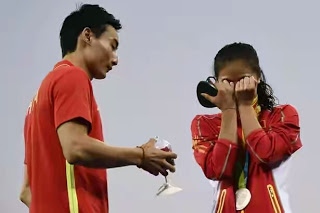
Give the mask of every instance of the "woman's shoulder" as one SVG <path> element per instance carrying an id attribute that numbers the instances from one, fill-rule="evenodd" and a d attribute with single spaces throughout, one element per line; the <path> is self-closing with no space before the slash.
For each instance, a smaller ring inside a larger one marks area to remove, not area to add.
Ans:
<path id="1" fill-rule="evenodd" d="M 192 121 L 192 126 L 220 126 L 221 122 L 221 113 L 216 113 L 218 114 L 199 114 L 194 117 Z"/>
<path id="2" fill-rule="evenodd" d="M 200 114 L 196 115 L 193 119 L 193 121 L 195 120 L 199 120 L 212 121 L 221 120 L 221 113 L 216 113 L 218 114 Z"/>
<path id="3" fill-rule="evenodd" d="M 298 114 L 297 110 L 293 105 L 287 104 L 283 104 L 285 105 L 278 105 L 273 108 L 272 113 L 273 114 L 281 114 L 285 113 L 288 114 L 286 113 L 294 114 Z"/>
<path id="4" fill-rule="evenodd" d="M 289 104 L 285 104 L 283 105 L 279 105 L 275 106 L 272 110 L 267 110 L 263 113 L 261 118 L 261 122 L 266 121 L 270 124 L 275 123 L 282 122 L 290 120 L 299 120 L 298 112 L 297 111 L 295 107 Z"/>

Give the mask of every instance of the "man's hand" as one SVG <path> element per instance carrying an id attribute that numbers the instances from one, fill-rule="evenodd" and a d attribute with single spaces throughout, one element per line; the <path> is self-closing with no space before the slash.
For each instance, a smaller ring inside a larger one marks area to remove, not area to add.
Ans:
<path id="1" fill-rule="evenodd" d="M 165 176 L 169 175 L 168 174 L 167 170 L 170 170 L 171 172 L 175 172 L 175 166 L 167 162 L 177 158 L 176 154 L 172 152 L 166 152 L 156 148 L 155 147 L 156 140 L 154 139 L 150 139 L 147 143 L 141 146 L 141 147 L 144 151 L 144 159 L 143 157 L 141 164 L 138 166 L 156 176 L 160 173 Z"/>
<path id="2" fill-rule="evenodd" d="M 246 77 L 242 79 L 236 83 L 235 91 L 235 95 L 237 100 L 238 106 L 251 106 L 254 98 L 257 96 L 257 89 L 258 81 L 252 76 L 250 77 Z"/>
<path id="3" fill-rule="evenodd" d="M 221 111 L 223 111 L 227 109 L 235 109 L 236 107 L 236 103 L 234 95 L 234 83 L 232 82 L 229 83 L 227 80 L 224 80 L 221 82 L 214 83 L 215 87 L 217 88 L 218 92 L 217 96 L 213 97 L 205 93 L 201 94 L 203 96 L 212 103 L 216 105 Z"/>

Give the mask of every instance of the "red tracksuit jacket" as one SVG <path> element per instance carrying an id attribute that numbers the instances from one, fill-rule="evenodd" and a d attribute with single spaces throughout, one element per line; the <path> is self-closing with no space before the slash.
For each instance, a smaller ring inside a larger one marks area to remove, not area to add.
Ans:
<path id="1" fill-rule="evenodd" d="M 286 166 L 288 158 L 297 150 L 302 146 L 300 139 L 300 134 L 299 119 L 297 111 L 290 104 L 274 107 L 273 111 L 263 110 L 258 119 L 263 129 L 253 131 L 246 139 L 246 148 L 249 152 L 250 158 L 247 187 L 250 191 L 252 196 L 250 202 L 246 208 L 241 211 L 237 211 L 235 205 L 235 192 L 237 189 L 238 181 L 234 177 L 236 163 L 239 159 L 239 154 L 241 147 L 232 143 L 231 141 L 223 139 L 218 139 L 221 122 L 221 114 L 209 115 L 198 115 L 193 119 L 191 127 L 193 142 L 193 147 L 195 159 L 202 169 L 205 175 L 210 181 L 214 188 L 214 199 L 213 212 L 220 213 L 274 213 L 291 212 L 289 206 L 288 195 L 282 186 L 286 183 Z M 238 127 L 238 141 L 241 141 L 241 128 L 242 127 Z"/>

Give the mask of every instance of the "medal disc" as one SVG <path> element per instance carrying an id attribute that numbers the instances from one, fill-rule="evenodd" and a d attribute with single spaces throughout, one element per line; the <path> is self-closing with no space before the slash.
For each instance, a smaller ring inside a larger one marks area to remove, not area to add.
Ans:
<path id="1" fill-rule="evenodd" d="M 237 190 L 235 195 L 236 197 L 236 210 L 243 210 L 249 203 L 251 199 L 251 195 L 250 191 L 246 188 L 242 188 Z"/>

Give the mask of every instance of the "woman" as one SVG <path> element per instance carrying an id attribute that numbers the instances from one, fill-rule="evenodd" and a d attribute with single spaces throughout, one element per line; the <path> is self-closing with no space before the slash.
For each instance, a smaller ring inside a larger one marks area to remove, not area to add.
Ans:
<path id="1" fill-rule="evenodd" d="M 290 212 L 287 194 L 281 187 L 286 180 L 284 168 L 289 157 L 302 146 L 299 135 L 300 131 L 298 113 L 291 105 L 284 105 L 276 106 L 272 88 L 266 83 L 264 75 L 260 67 L 257 53 L 251 45 L 242 43 L 234 43 L 225 46 L 217 54 L 214 61 L 214 73 L 216 81 L 214 84 L 218 90 L 217 96 L 213 97 L 206 94 L 202 94 L 206 99 L 213 103 L 220 109 L 222 113 L 211 115 L 197 115 L 192 122 L 192 131 L 194 155 L 197 162 L 201 167 L 206 177 L 211 180 L 215 188 L 215 199 L 213 211 L 219 213 L 233 213 L 237 212 L 256 213 Z"/>

